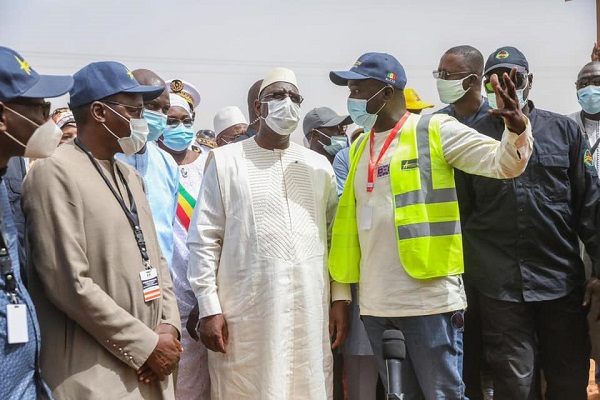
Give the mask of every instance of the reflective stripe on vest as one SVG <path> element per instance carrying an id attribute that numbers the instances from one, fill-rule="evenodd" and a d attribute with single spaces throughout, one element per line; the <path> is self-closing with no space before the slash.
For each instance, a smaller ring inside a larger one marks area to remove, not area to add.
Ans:
<path id="1" fill-rule="evenodd" d="M 454 187 L 450 188 L 434 189 L 432 184 L 431 167 L 431 159 L 429 125 L 432 115 L 428 115 L 421 117 L 416 128 L 416 136 L 418 152 L 418 163 L 421 181 L 428 183 L 428 187 L 413 191 L 395 195 L 395 207 L 400 207 L 418 204 L 425 204 L 455 202 L 457 201 L 457 195 Z M 405 239 L 429 236 L 436 236 L 460 234 L 461 230 L 459 221 L 450 221 L 452 222 L 432 223 L 421 223 L 397 227 L 399 238 Z"/>
<path id="2" fill-rule="evenodd" d="M 443 156 L 438 121 L 430 121 L 433 116 L 412 116 L 406 123 L 401 133 L 390 164 L 390 182 L 394 199 L 394 215 L 398 245 L 397 249 L 400 260 L 407 273 L 414 278 L 423 279 L 453 275 L 463 273 L 462 238 L 460 232 L 460 221 L 452 168 L 448 165 Z M 333 227 L 332 242 L 329 257 L 329 269 L 333 280 L 344 283 L 354 283 L 359 281 L 361 255 L 358 233 L 356 201 L 354 190 L 354 179 L 357 166 L 364 151 L 368 146 L 368 134 L 363 134 L 352 146 L 350 151 L 351 161 L 347 182 L 340 200 Z M 415 118 L 419 120 L 415 127 Z M 432 157 L 432 148 L 435 153 Z"/>
<path id="3" fill-rule="evenodd" d="M 403 132 L 392 160 L 391 181 L 395 204 L 395 217 L 400 260 L 407 273 L 414 278 L 423 279 L 452 275 L 463 272 L 462 240 L 457 198 L 452 167 L 447 164 L 443 156 L 439 134 L 439 127 L 431 123 L 432 115 L 422 116 L 413 129 Z M 435 151 L 434 158 L 431 151 Z"/>

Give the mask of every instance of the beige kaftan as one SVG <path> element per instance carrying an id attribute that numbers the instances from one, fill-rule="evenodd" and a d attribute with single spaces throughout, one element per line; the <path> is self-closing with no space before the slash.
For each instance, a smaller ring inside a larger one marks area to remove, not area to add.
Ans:
<path id="1" fill-rule="evenodd" d="M 160 251 L 150 209 L 144 193 L 142 181 L 134 169 L 122 162 L 99 161 L 106 175 L 128 203 L 127 193 L 113 169 L 117 163 L 134 196 L 151 263 L 157 269 L 163 297 L 145 304 L 139 274 L 143 269 L 141 256 L 128 220 L 115 198 L 87 156 L 72 143 L 61 146 L 51 158 L 36 161 L 26 178 L 23 187 L 23 208 L 27 221 L 30 291 L 38 312 L 42 337 L 41 362 L 42 373 L 57 399 L 174 399 L 174 392 L 172 375 L 166 381 L 147 384 L 137 382 L 136 369 L 143 364 L 156 346 L 158 335 L 152 331 L 158 324 L 167 323 L 180 329 L 179 315 L 167 264 Z"/>

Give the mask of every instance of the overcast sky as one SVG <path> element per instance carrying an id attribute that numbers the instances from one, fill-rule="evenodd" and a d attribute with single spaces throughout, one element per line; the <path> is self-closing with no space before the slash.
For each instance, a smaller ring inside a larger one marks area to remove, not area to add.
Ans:
<path id="1" fill-rule="evenodd" d="M 500 46 L 511 45 L 520 49 L 527 57 L 535 77 L 530 97 L 538 107 L 562 113 L 578 110 L 574 85 L 578 71 L 589 59 L 596 32 L 595 0 L 506 0 L 500 1 L 478 0 L 254 0 L 107 0 L 99 1 L 69 0 L 0 0 L 0 43 L 19 52 L 41 73 L 71 74 L 91 61 L 113 60 L 122 62 L 131 69 L 146 68 L 153 70 L 166 79 L 177 78 L 189 81 L 196 85 L 202 96 L 195 127 L 212 129 L 213 115 L 223 106 L 238 105 L 246 115 L 246 94 L 251 84 L 265 76 L 269 69 L 280 66 L 291 68 L 297 74 L 300 92 L 306 99 L 302 106 L 303 114 L 315 106 L 330 106 L 340 113 L 346 113 L 347 89 L 335 86 L 329 81 L 328 72 L 333 69 L 348 69 L 362 53 L 370 51 L 388 52 L 397 57 L 407 71 L 408 86 L 416 88 L 423 99 L 441 107 L 430 71 L 437 68 L 440 56 L 450 47 L 462 44 L 474 45 L 486 57 Z M 67 97 L 53 101 L 56 106 L 66 103 Z M 300 127 L 293 138 L 300 140 Z"/>

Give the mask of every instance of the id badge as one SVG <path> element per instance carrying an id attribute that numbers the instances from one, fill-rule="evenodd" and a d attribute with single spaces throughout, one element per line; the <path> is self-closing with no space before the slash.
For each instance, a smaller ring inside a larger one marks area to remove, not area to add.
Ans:
<path id="1" fill-rule="evenodd" d="M 27 343 L 29 339 L 28 336 L 27 307 L 25 304 L 7 304 L 7 335 L 9 344 L 16 344 Z"/>
<path id="2" fill-rule="evenodd" d="M 161 297 L 161 292 L 158 279 L 157 272 L 155 268 L 151 268 L 140 272 L 140 276 L 142 284 L 144 299 L 145 303 Z"/>
<path id="3" fill-rule="evenodd" d="M 359 229 L 362 230 L 370 230 L 372 225 L 372 207 L 368 204 L 363 207 L 361 211 L 360 218 Z"/>

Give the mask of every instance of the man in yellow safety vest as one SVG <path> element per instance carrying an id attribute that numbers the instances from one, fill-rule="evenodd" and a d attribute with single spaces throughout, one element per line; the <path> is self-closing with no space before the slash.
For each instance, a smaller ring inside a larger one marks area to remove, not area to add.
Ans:
<path id="1" fill-rule="evenodd" d="M 501 142 L 489 138 L 445 115 L 421 116 L 407 112 L 403 90 L 406 84 L 406 75 L 403 67 L 392 55 L 380 53 L 367 53 L 360 57 L 349 71 L 330 72 L 330 78 L 335 84 L 349 87 L 348 110 L 355 123 L 364 127 L 366 134 L 354 142 L 350 151 L 351 166 L 335 219 L 329 262 L 331 276 L 338 282 L 351 283 L 359 282 L 359 302 L 362 316 L 382 377 L 386 371 L 381 346 L 382 333 L 388 329 L 399 329 L 404 333 L 407 353 L 402 370 L 402 389 L 407 398 L 464 398 L 464 385 L 461 378 L 463 314 L 466 302 L 462 279 L 463 259 L 460 220 L 453 173 L 454 167 L 469 173 L 500 179 L 516 177 L 525 169 L 532 150 L 531 126 L 521 111 L 513 82 L 515 71 L 502 75 L 505 90 L 495 76 L 492 84 L 502 105 L 489 113 L 504 118 L 506 127 Z"/>

